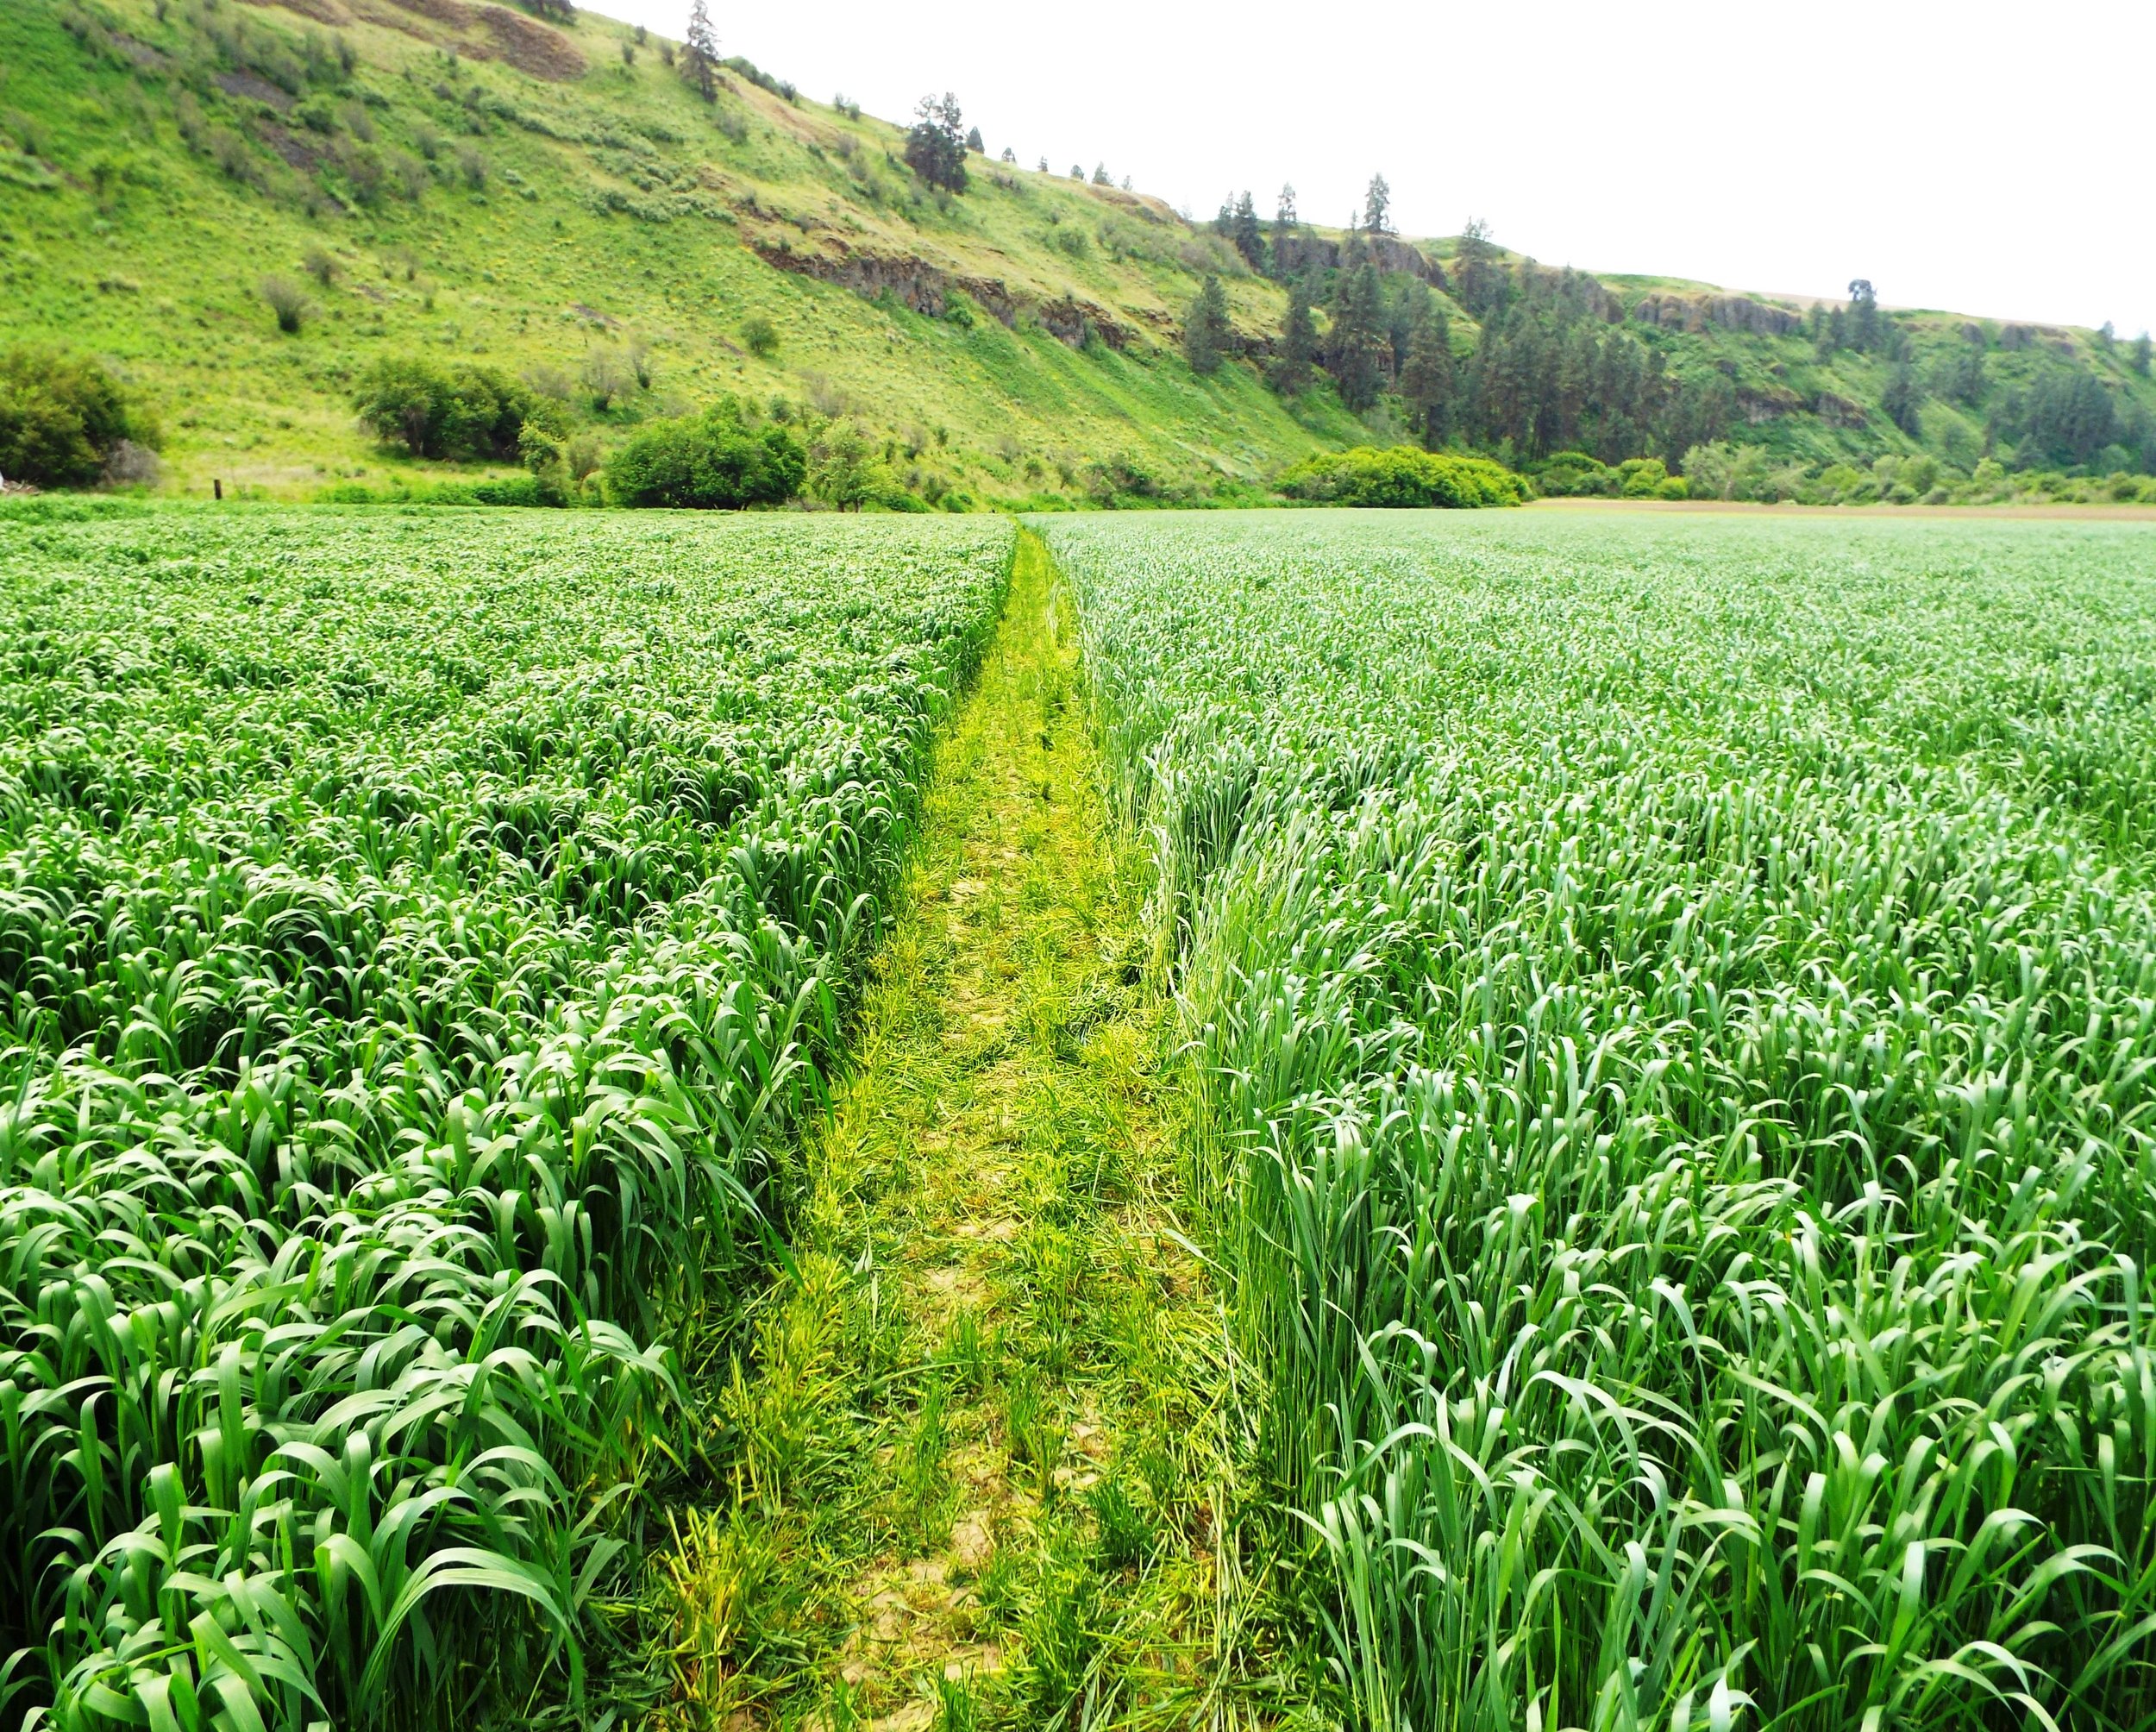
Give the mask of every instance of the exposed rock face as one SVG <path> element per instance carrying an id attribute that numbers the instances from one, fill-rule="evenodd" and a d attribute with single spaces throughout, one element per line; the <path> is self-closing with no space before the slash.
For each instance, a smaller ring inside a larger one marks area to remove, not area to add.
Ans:
<path id="1" fill-rule="evenodd" d="M 222 71 L 213 74 L 211 81 L 228 96 L 263 104 L 283 113 L 289 113 L 296 105 L 297 98 L 284 90 L 250 71 Z"/>
<path id="2" fill-rule="evenodd" d="M 1670 292 L 1653 292 L 1645 296 L 1633 309 L 1633 319 L 1664 329 L 1699 332 L 1710 325 L 1760 335 L 1786 336 L 1802 329 L 1804 317 L 1795 309 L 1768 304 L 1744 295 L 1681 294 Z"/>
<path id="3" fill-rule="evenodd" d="M 1412 274 L 1440 289 L 1448 286 L 1443 268 L 1418 248 L 1394 235 L 1363 236 L 1369 257 L 1382 270 Z M 1275 263 L 1289 271 L 1300 271 L 1313 264 L 1323 268 L 1334 268 L 1340 263 L 1344 246 L 1340 242 L 1306 232 L 1291 238 L 1283 249 L 1284 258 Z"/>
<path id="4" fill-rule="evenodd" d="M 1771 387 L 1763 391 L 1740 386 L 1736 393 L 1738 406 L 1748 424 L 1757 425 L 1802 411 L 1805 406 L 1803 399 L 1796 392 L 1784 387 Z"/>
<path id="5" fill-rule="evenodd" d="M 501 6 L 457 0 L 248 0 L 256 6 L 274 4 L 332 28 L 343 27 L 359 17 L 441 47 L 452 47 L 468 58 L 502 60 L 532 76 L 558 82 L 580 77 L 588 67 L 583 54 L 567 36 L 537 20 Z M 448 35 L 421 22 L 422 18 L 457 35 Z"/>
<path id="6" fill-rule="evenodd" d="M 962 293 L 1006 327 L 1014 326 L 1028 305 L 1000 279 L 956 276 L 912 256 L 793 247 L 787 238 L 756 237 L 750 242 L 760 257 L 776 268 L 845 287 L 868 299 L 891 298 L 918 314 L 939 318 L 948 311 L 954 294 Z M 1071 347 L 1081 347 L 1093 336 L 1116 349 L 1125 348 L 1136 333 L 1108 309 L 1090 301 L 1067 297 L 1031 306 L 1043 328 Z"/>
<path id="7" fill-rule="evenodd" d="M 2000 334 L 2000 346 L 2006 350 L 2017 350 L 2034 348 L 2040 342 L 2046 342 L 2064 354 L 2072 355 L 2074 350 L 2067 332 L 2061 328 L 2049 325 L 2009 323 L 2003 326 Z"/>
<path id="8" fill-rule="evenodd" d="M 1867 415 L 1863 406 L 1830 392 L 1821 392 L 1813 403 L 1814 412 L 1830 425 L 1842 428 L 1860 429 L 1867 424 Z"/>

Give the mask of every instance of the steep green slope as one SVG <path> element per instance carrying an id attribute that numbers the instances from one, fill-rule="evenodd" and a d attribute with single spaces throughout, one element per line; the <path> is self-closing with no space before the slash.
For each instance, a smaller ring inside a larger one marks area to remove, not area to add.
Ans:
<path id="1" fill-rule="evenodd" d="M 2129 347 L 2085 331 L 1895 311 L 1869 344 L 1833 346 L 1804 306 L 1673 279 L 1549 272 L 1495 248 L 1294 230 L 1292 261 L 1326 317 L 1362 256 L 1381 267 L 1387 317 L 1374 401 L 1354 416 L 1327 381 L 1286 402 L 1263 383 L 1288 296 L 1212 224 L 1192 224 L 1154 198 L 973 157 L 964 194 L 937 193 L 906 169 L 899 128 L 812 101 L 739 62 L 708 105 L 681 78 L 670 47 L 593 14 L 547 21 L 481 0 L 39 0 L 0 14 L 0 290 L 10 305 L 8 335 L 106 358 L 162 413 L 167 483 L 203 493 L 212 480 L 287 494 L 417 478 L 429 470 L 384 451 L 354 423 L 351 381 L 381 355 L 479 359 L 563 397 L 603 455 L 637 422 L 734 392 L 786 413 L 858 415 L 918 495 L 986 500 L 1118 493 L 1236 498 L 1313 450 L 1409 436 L 1416 417 L 1395 390 L 1410 348 L 1407 308 L 1445 310 L 1462 364 L 1456 433 L 1531 468 L 1564 449 L 1680 460 L 1695 443 L 1721 439 L 1755 448 L 1747 488 L 1789 493 L 1800 469 L 1923 450 L 1965 476 L 1982 459 L 2095 474 L 2156 470 L 2156 391 Z M 1208 273 L 1227 286 L 1232 360 L 1201 377 L 1182 358 L 1181 318 Z M 288 279 L 307 298 L 298 334 L 281 334 L 261 292 L 269 276 Z"/>

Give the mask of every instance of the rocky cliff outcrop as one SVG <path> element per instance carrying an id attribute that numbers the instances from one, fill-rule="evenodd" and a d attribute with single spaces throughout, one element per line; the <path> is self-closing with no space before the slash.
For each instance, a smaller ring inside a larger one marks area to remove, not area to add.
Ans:
<path id="1" fill-rule="evenodd" d="M 1114 349 L 1125 348 L 1137 333 L 1125 319 L 1094 302 L 1068 296 L 1054 298 L 1029 298 L 999 279 L 956 274 L 917 257 L 858 250 L 843 245 L 796 245 L 788 235 L 751 237 L 750 244 L 765 262 L 779 269 L 843 286 L 869 300 L 889 298 L 915 312 L 931 317 L 944 317 L 959 294 L 1009 328 L 1030 313 L 1050 333 L 1075 348 L 1096 337 Z"/>

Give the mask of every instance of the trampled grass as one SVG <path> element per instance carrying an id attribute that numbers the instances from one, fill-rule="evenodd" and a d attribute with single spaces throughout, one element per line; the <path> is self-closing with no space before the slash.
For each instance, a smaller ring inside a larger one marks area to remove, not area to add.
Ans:
<path id="1" fill-rule="evenodd" d="M 2147 887 L 2156 725 L 2156 537 L 2135 527 L 1322 517 L 1058 520 L 1042 528 L 1077 589 L 1117 801 L 1152 840 L 1163 956 L 1176 959 L 1218 1152 L 1201 1182 L 1247 1364 L 1268 1371 L 1261 1450 L 1318 1562 L 1312 1599 L 1350 1719 L 1380 1728 L 2146 1726 L 2156 1710 L 2156 1413 L 2146 1267 L 2156 1207 L 2150 1043 L 2156 1039 L 2156 916 Z"/>
<path id="2" fill-rule="evenodd" d="M 755 1355 L 723 1407 L 737 1446 L 733 1497 L 688 1523 L 670 1560 L 679 1694 L 663 1724 L 909 1728 L 1284 1726 L 1300 1697 L 1262 1625 L 1263 1560 L 1245 1572 L 1230 1538 L 1238 1502 L 1218 1303 L 1183 1230 L 1168 1007 L 1144 976 L 1142 862 L 1106 830 L 1071 610 L 1034 543 L 1021 547 L 1006 618 L 937 756 L 908 894 L 865 994 L 852 1070 L 804 1144 L 808 1181 L 790 1267 L 758 1301 Z"/>
<path id="3" fill-rule="evenodd" d="M 433 1725 L 462 1718 L 546 1677 L 565 1694 L 618 1585 L 624 1516 L 648 1472 L 675 1469 L 699 1433 L 680 1421 L 674 1333 L 723 1329 L 780 1221 L 763 1212 L 773 1147 L 810 1102 L 914 822 L 931 737 L 987 639 L 1007 575 L 1013 532 L 997 521 L 170 511 L 7 525 L 0 557 L 0 1635 L 7 1695 L 62 1726 Z"/>

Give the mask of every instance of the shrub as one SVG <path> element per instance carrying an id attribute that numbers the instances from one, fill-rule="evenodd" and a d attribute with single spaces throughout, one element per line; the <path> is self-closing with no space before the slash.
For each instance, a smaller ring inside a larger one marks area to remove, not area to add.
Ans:
<path id="1" fill-rule="evenodd" d="M 581 371 L 581 380 L 594 410 L 603 413 L 611 408 L 616 398 L 628 395 L 635 380 L 634 372 L 622 351 L 601 345 L 588 351 Z"/>
<path id="2" fill-rule="evenodd" d="M 1166 491 L 1161 480 L 1136 456 L 1126 455 L 1095 461 L 1086 468 L 1086 492 L 1098 504 L 1110 508 L 1125 499 L 1152 500 L 1163 498 Z M 1072 477 L 1067 473 L 1064 478 L 1068 485 Z"/>
<path id="3" fill-rule="evenodd" d="M 609 489 L 617 502 L 635 507 L 736 509 L 751 505 L 782 503 L 799 494 L 805 474 L 805 456 L 799 443 L 785 427 L 751 425 L 749 415 L 736 400 L 728 397 L 699 416 L 654 424 L 638 433 L 614 457 L 606 469 Z"/>
<path id="4" fill-rule="evenodd" d="M 260 295 L 273 313 L 279 329 L 287 334 L 298 334 L 312 308 L 299 287 L 283 276 L 273 275 L 263 279 L 259 286 Z"/>
<path id="5" fill-rule="evenodd" d="M 102 480 L 110 486 L 154 486 L 162 477 L 162 466 L 154 452 L 131 439 L 122 437 L 107 452 L 102 471 Z"/>
<path id="6" fill-rule="evenodd" d="M 840 510 L 858 510 L 868 502 L 883 500 L 896 490 L 873 440 L 856 421 L 843 419 L 831 424 L 813 448 L 810 486 L 817 497 Z"/>
<path id="7" fill-rule="evenodd" d="M 1590 497 L 1614 495 L 1620 484 L 1616 472 L 1587 453 L 1564 450 L 1546 459 L 1535 477 L 1539 492 L 1552 497 Z"/>
<path id="8" fill-rule="evenodd" d="M 780 347 L 780 338 L 775 327 L 768 317 L 759 315 L 749 318 L 742 327 L 743 340 L 750 353 L 759 358 L 768 359 L 776 355 Z"/>
<path id="9" fill-rule="evenodd" d="M 443 368 L 420 358 L 380 360 L 363 375 L 353 399 L 363 424 L 386 442 L 402 442 L 414 456 L 454 460 L 519 460 L 520 439 L 528 422 L 559 430 L 560 411 L 523 385 L 492 368 L 467 363 Z"/>
<path id="10" fill-rule="evenodd" d="M 1397 508 L 1507 506 L 1523 503 L 1526 489 L 1521 477 L 1491 460 L 1399 446 L 1384 449 L 1364 447 L 1308 458 L 1284 473 L 1276 486 L 1291 498 L 1347 506 Z"/>
<path id="11" fill-rule="evenodd" d="M 140 479 L 143 461 L 129 453 L 158 443 L 157 428 L 105 369 L 92 361 L 72 359 L 51 352 L 19 347 L 0 356 L 0 475 L 45 487 L 75 487 L 96 484 L 118 454 L 124 479 Z"/>

